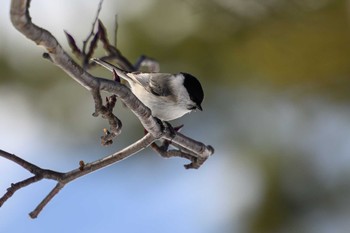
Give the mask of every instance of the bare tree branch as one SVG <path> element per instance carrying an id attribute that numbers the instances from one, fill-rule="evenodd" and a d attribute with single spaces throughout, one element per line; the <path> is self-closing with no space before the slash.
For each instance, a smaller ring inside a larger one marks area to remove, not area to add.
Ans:
<path id="1" fill-rule="evenodd" d="M 45 48 L 47 52 L 43 56 L 59 67 L 73 79 L 87 89 L 91 94 L 95 103 L 95 111 L 94 116 L 100 115 L 108 121 L 111 131 L 105 130 L 104 140 L 106 144 L 111 143 L 112 138 L 121 133 L 121 121 L 113 114 L 113 110 L 117 97 L 137 116 L 143 126 L 148 133 L 142 138 L 116 153 L 105 157 L 91 163 L 87 163 L 80 161 L 78 168 L 68 172 L 63 173 L 41 168 L 13 154 L 0 150 L 0 156 L 19 165 L 34 175 L 24 180 L 13 184 L 8 188 L 6 193 L 0 199 L 0 206 L 2 206 L 13 194 L 20 189 L 43 179 L 48 179 L 55 180 L 57 184 L 35 209 L 30 214 L 31 218 L 36 218 L 41 211 L 66 184 L 78 178 L 122 160 L 144 149 L 152 144 L 152 148 L 164 157 L 170 157 L 174 156 L 188 159 L 192 162 L 185 168 L 199 168 L 209 156 L 213 154 L 214 150 L 211 146 L 207 146 L 178 132 L 174 132 L 168 128 L 164 128 L 145 105 L 133 95 L 129 88 L 116 81 L 93 76 L 75 62 L 64 50 L 53 35 L 48 31 L 32 23 L 29 12 L 30 0 L 12 0 L 11 5 L 10 14 L 13 25 L 19 32 L 37 44 Z M 102 43 L 104 48 L 107 52 L 109 58 L 114 60 L 123 68 L 130 71 L 139 69 L 143 64 L 151 64 L 154 69 L 159 69 L 158 65 L 151 59 L 140 61 L 134 67 L 121 53 L 115 46 L 109 44 L 106 31 L 102 23 L 98 19 L 98 32 L 94 34 L 94 28 L 101 8 L 102 0 L 99 7 L 95 21 L 94 20 L 92 31 L 84 43 L 82 51 L 76 46 L 74 38 L 66 33 L 69 43 L 73 51 L 83 62 L 83 66 L 86 67 L 87 62 L 94 52 L 98 38 Z M 109 93 L 113 95 L 108 97 L 104 105 L 101 96 L 101 90 Z M 167 146 L 159 147 L 154 142 L 162 139 Z M 168 151 L 168 147 L 171 143 L 177 150 Z M 89 53 L 84 53 L 87 47 L 89 42 L 90 40 Z"/>
<path id="2" fill-rule="evenodd" d="M 36 218 L 40 212 L 51 199 L 68 183 L 80 177 L 120 161 L 128 157 L 149 146 L 155 139 L 151 134 L 147 134 L 142 138 L 129 146 L 118 152 L 103 158 L 91 163 L 87 163 L 80 167 L 71 171 L 65 173 L 61 173 L 54 171 L 41 168 L 22 159 L 15 155 L 2 150 L 0 150 L 0 156 L 10 160 L 18 164 L 30 172 L 34 174 L 34 176 L 19 182 L 11 185 L 11 187 L 7 189 L 7 191 L 0 199 L 0 207 L 17 191 L 22 188 L 26 186 L 39 181 L 44 178 L 47 179 L 51 179 L 57 181 L 57 184 L 52 190 L 35 209 L 35 210 L 29 214 L 32 218 Z"/>

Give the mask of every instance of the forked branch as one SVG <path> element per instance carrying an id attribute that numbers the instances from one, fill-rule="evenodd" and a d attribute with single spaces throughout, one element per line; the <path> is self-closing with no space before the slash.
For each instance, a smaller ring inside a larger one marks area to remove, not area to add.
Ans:
<path id="1" fill-rule="evenodd" d="M 144 137 L 127 147 L 114 154 L 110 155 L 91 163 L 85 163 L 81 161 L 79 168 L 73 170 L 65 173 L 58 172 L 41 168 L 22 159 L 15 155 L 2 150 L 0 150 L 0 156 L 10 160 L 16 163 L 24 168 L 34 175 L 33 177 L 24 180 L 11 185 L 7 190 L 7 192 L 0 199 L 0 207 L 18 190 L 31 184 L 39 181 L 44 178 L 53 180 L 58 181 L 56 185 L 52 190 L 36 208 L 30 214 L 31 218 L 36 218 L 40 212 L 49 201 L 68 183 L 80 177 L 112 164 L 120 161 L 128 157 L 149 146 L 156 139 L 150 134 L 146 134 Z"/>
<path id="2" fill-rule="evenodd" d="M 68 183 L 80 177 L 107 166 L 120 161 L 138 152 L 151 145 L 153 149 L 163 156 L 168 157 L 174 156 L 188 159 L 192 162 L 185 168 L 199 168 L 214 151 L 211 146 L 207 146 L 178 132 L 174 132 L 163 127 L 158 120 L 153 117 L 151 111 L 139 100 L 134 96 L 130 89 L 115 80 L 112 80 L 96 77 L 87 72 L 85 68 L 90 66 L 89 61 L 97 45 L 97 40 L 101 41 L 109 59 L 112 59 L 123 68 L 129 70 L 137 70 L 146 63 L 153 65 L 152 70 L 159 70 L 158 64 L 149 59 L 144 59 L 137 62 L 135 66 L 126 59 L 115 46 L 109 44 L 105 28 L 99 20 L 98 23 L 98 33 L 93 33 L 94 26 L 91 33 L 84 43 L 84 47 L 81 51 L 75 44 L 73 37 L 67 33 L 67 38 L 74 54 L 78 56 L 82 61 L 82 66 L 78 65 L 64 50 L 53 35 L 48 31 L 33 24 L 29 12 L 30 0 L 12 0 L 10 13 L 12 22 L 15 28 L 26 37 L 42 47 L 47 51 L 43 56 L 59 67 L 72 78 L 88 90 L 92 95 L 95 105 L 95 111 L 94 116 L 100 115 L 108 120 L 111 131 L 105 130 L 105 135 L 103 139 L 107 144 L 111 143 L 112 138 L 118 135 L 121 129 L 121 122 L 113 113 L 113 109 L 117 97 L 136 115 L 148 133 L 144 137 L 118 152 L 91 163 L 80 162 L 79 166 L 74 170 L 64 173 L 41 168 L 33 164 L 5 151 L 0 150 L 0 156 L 13 162 L 19 165 L 34 175 L 22 181 L 13 184 L 8 188 L 6 193 L 0 198 L 0 207 L 17 191 L 22 188 L 43 179 L 49 179 L 54 180 L 58 183 L 52 190 L 36 208 L 30 215 L 33 218 L 37 217 L 40 212 L 53 197 Z M 111 94 L 104 105 L 101 96 L 100 91 L 104 91 Z M 154 141 L 163 140 L 163 146 L 158 146 Z M 168 145 L 173 146 L 178 149 L 168 151 Z M 98 13 L 102 7 L 100 2 Z M 98 18 L 97 16 L 93 25 L 94 25 Z M 90 38 L 93 38 L 88 46 Z M 89 46 L 89 52 L 85 51 Z"/>

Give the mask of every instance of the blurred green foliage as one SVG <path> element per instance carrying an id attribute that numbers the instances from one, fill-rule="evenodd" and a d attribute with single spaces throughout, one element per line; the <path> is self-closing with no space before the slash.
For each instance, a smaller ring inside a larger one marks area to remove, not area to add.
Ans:
<path id="1" fill-rule="evenodd" d="M 151 6 L 136 18 L 129 19 L 120 24 L 118 40 L 119 46 L 123 53 L 134 62 L 140 54 L 146 54 L 159 60 L 164 71 L 189 70 L 211 83 L 235 84 L 249 82 L 265 83 L 280 88 L 304 88 L 308 93 L 317 91 L 337 97 L 348 98 L 350 84 L 347 77 L 350 70 L 350 41 L 349 18 L 347 0 L 338 1 L 328 1 L 319 8 L 304 8 L 299 1 L 279 1 L 278 8 L 273 4 L 265 6 L 265 13 L 257 17 L 252 12 L 247 16 L 239 15 L 214 1 L 184 1 L 180 2 L 164 1 L 153 1 Z M 43 82 L 55 80 L 46 78 L 43 71 L 36 73 L 33 67 L 33 74 L 25 80 L 40 79 L 34 86 Z M 114 21 L 106 22 L 110 38 L 113 38 Z M 0 60 L 2 74 L 10 71 L 5 60 Z M 10 80 L 4 74 L 0 81 Z M 74 38 L 79 41 L 85 38 Z"/>
<path id="2" fill-rule="evenodd" d="M 348 76 L 350 69 L 350 38 L 348 6 L 346 1 L 329 1 L 321 7 L 316 9 L 305 8 L 292 2 L 280 4 L 278 10 L 272 6 L 267 6 L 266 13 L 258 18 L 246 17 L 239 16 L 225 8 L 221 7 L 214 1 L 201 1 L 174 3 L 167 5 L 170 1 L 157 1 L 149 10 L 134 21 L 126 22 L 123 26 L 127 36 L 127 41 L 121 47 L 135 59 L 141 52 L 157 58 L 161 62 L 163 70 L 177 71 L 175 69 L 192 71 L 210 83 L 227 84 L 248 83 L 255 82 L 274 86 L 278 88 L 300 88 L 305 94 L 312 93 L 318 93 L 345 100 L 349 97 L 349 81 Z M 168 32 L 179 26 L 183 20 L 193 20 L 195 25 L 189 34 L 176 36 L 182 39 L 174 39 L 175 35 Z M 177 12 L 185 9 L 184 19 L 179 18 Z M 153 26 L 160 19 L 167 20 L 166 23 L 160 22 Z M 158 43 L 155 38 L 163 42 Z M 177 8 L 173 9 L 174 4 Z"/>
<path id="3" fill-rule="evenodd" d="M 237 48 L 236 53 L 240 60 L 242 66 L 247 67 L 248 71 L 258 72 L 260 81 L 275 85 L 287 87 L 300 86 L 304 86 L 321 91 L 336 91 L 331 94 L 338 95 L 346 95 L 350 93 L 348 87 L 349 81 L 347 77 L 350 70 L 349 62 L 350 54 L 349 16 L 345 4 L 339 4 L 314 12 L 306 12 L 296 17 L 285 17 L 273 20 L 269 19 L 262 23 L 248 30 L 245 35 L 242 44 Z"/>

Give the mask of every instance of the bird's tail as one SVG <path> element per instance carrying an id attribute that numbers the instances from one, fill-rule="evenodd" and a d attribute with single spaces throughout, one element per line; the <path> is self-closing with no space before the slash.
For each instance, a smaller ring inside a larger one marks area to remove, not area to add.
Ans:
<path id="1" fill-rule="evenodd" d="M 129 82 L 129 81 L 133 81 L 127 74 L 128 72 L 123 70 L 108 62 L 97 58 L 92 58 L 91 60 L 98 64 L 107 69 L 113 73 L 113 69 L 116 72 L 119 77 L 124 79 L 125 80 Z"/>

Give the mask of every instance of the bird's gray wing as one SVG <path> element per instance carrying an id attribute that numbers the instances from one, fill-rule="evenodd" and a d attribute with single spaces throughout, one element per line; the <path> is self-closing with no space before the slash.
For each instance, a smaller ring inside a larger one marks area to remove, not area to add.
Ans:
<path id="1" fill-rule="evenodd" d="M 153 94 L 159 96 L 167 96 L 172 94 L 172 90 L 170 84 L 171 84 L 172 74 L 164 73 L 132 73 L 132 74 L 136 80 L 137 79 L 140 84 L 145 87 L 145 89 L 152 93 Z"/>
<path id="2" fill-rule="evenodd" d="M 172 84 L 171 79 L 173 78 L 172 74 L 162 73 L 156 73 L 158 74 L 153 74 L 150 80 L 150 84 L 149 85 L 152 93 L 159 96 L 168 96 L 174 94 L 171 92 L 173 92 L 171 84 Z"/>

